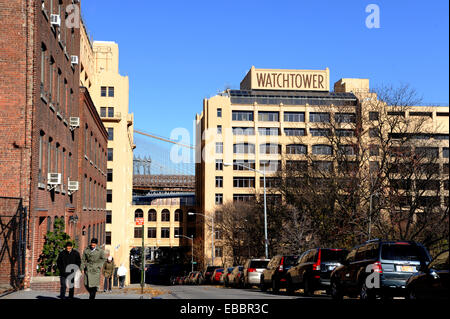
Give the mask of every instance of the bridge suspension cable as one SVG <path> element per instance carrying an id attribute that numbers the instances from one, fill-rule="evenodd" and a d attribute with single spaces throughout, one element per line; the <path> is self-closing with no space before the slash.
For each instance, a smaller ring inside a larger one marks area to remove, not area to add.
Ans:
<path id="1" fill-rule="evenodd" d="M 160 140 L 166 142 L 178 145 L 182 147 L 193 149 L 194 149 L 194 146 L 181 143 L 168 138 L 159 136 L 154 134 L 147 133 L 140 130 L 136 130 L 135 128 L 134 133 L 135 133 L 152 138 Z"/>

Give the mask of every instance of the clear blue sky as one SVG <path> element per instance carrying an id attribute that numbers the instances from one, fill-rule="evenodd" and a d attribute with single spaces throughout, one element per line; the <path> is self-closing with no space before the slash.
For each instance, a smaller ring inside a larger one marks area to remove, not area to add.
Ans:
<path id="1" fill-rule="evenodd" d="M 169 137 L 173 128 L 184 127 L 192 132 L 192 122 L 196 113 L 202 112 L 202 99 L 214 95 L 226 86 L 238 88 L 241 80 L 252 65 L 258 68 L 324 69 L 329 66 L 332 86 L 334 82 L 343 77 L 358 77 L 370 79 L 372 87 L 384 84 L 408 83 L 422 95 L 424 102 L 449 103 L 449 5 L 447 0 L 431 1 L 392 0 L 378 1 L 318 1 L 250 0 L 164 1 L 82 0 L 82 13 L 92 37 L 96 40 L 115 41 L 120 45 L 120 73 L 130 76 L 130 107 L 135 116 L 135 127 Z M 373 2 L 380 7 L 380 29 L 368 29 L 365 25 L 366 16 L 365 7 Z"/>

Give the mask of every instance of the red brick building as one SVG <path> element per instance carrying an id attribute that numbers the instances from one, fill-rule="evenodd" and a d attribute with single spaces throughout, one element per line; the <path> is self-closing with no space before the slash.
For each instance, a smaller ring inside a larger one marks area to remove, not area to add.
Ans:
<path id="1" fill-rule="evenodd" d="M 100 246 L 105 245 L 106 199 L 107 161 L 107 144 L 108 134 L 102 122 L 88 91 L 86 87 L 80 87 L 80 128 L 78 144 L 78 170 L 79 192 L 76 205 L 77 209 L 78 222 L 74 233 L 74 237 L 77 241 L 80 252 L 89 244 L 91 238 L 97 238 Z"/>
<path id="2" fill-rule="evenodd" d="M 12 278 L 22 277 L 20 285 L 28 287 L 33 277 L 38 276 L 38 261 L 47 231 L 51 231 L 56 218 L 64 219 L 67 231 L 72 238 L 77 239 L 82 249 L 86 242 L 83 235 L 83 227 L 91 230 L 96 237 L 103 238 L 106 176 L 106 133 L 90 98 L 83 89 L 80 97 L 78 60 L 80 49 L 80 29 L 76 27 L 67 28 L 65 9 L 74 4 L 79 7 L 79 1 L 65 0 L 11 0 L 0 2 L 0 11 L 2 34 L 0 41 L 0 209 L 5 201 L 9 206 L 8 211 L 0 212 L 1 223 L 5 224 L 12 211 L 9 198 L 17 198 L 26 215 L 26 233 L 23 250 L 26 257 L 24 269 L 18 269 L 16 257 L 4 255 L 0 261 L 1 268 L 0 285 L 7 284 L 14 286 Z M 83 129 L 87 123 L 96 144 L 91 145 L 97 157 L 85 159 Z M 88 197 L 97 200 L 95 206 L 91 203 L 85 211 L 80 204 L 85 199 L 81 195 L 85 189 L 80 178 L 85 174 L 92 182 Z M 10 242 L 2 241 L 1 245 L 15 246 Z M 86 231 L 85 236 L 91 235 Z"/>

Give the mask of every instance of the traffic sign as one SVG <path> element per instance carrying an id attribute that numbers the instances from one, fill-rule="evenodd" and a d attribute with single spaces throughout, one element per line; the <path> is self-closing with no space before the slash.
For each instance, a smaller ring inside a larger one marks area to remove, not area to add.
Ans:
<path id="1" fill-rule="evenodd" d="M 144 218 L 135 218 L 135 220 L 136 226 L 140 226 L 144 225 Z"/>

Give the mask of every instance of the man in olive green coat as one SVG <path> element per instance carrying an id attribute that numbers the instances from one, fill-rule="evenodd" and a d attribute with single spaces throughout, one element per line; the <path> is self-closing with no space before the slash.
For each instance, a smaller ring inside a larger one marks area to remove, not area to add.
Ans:
<path id="1" fill-rule="evenodd" d="M 97 247 L 98 241 L 95 237 L 91 241 L 90 246 L 84 250 L 81 262 L 81 270 L 84 271 L 84 283 L 89 293 L 89 299 L 95 299 L 95 297 L 97 290 L 100 286 L 101 271 L 105 260 L 105 255 L 103 250 Z"/>

